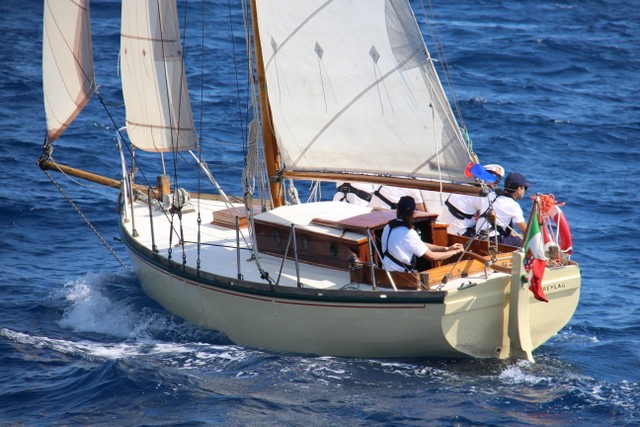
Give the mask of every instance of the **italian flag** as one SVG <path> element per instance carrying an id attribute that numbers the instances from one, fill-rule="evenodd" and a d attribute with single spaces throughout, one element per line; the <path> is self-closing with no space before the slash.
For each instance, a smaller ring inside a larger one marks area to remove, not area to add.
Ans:
<path id="1" fill-rule="evenodd" d="M 546 262 L 544 252 L 544 246 L 538 218 L 537 205 L 534 205 L 533 219 L 530 228 L 526 237 L 524 249 L 525 253 L 524 262 L 524 268 L 527 273 L 527 280 L 529 287 L 535 298 L 541 301 L 548 302 L 548 300 L 544 294 L 542 287 L 542 279 L 545 269 Z"/>

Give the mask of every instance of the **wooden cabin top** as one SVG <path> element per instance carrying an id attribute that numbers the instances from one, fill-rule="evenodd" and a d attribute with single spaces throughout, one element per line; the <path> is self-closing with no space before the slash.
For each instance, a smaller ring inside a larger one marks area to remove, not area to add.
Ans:
<path id="1" fill-rule="evenodd" d="M 390 221 L 396 217 L 396 211 L 385 209 L 383 210 L 377 210 L 336 221 L 329 221 L 322 218 L 316 218 L 312 219 L 312 223 L 339 228 L 357 231 L 364 231 L 368 228 L 373 230 L 382 228 Z M 417 223 L 429 220 L 435 220 L 438 214 L 419 211 L 414 211 L 414 221 Z"/>

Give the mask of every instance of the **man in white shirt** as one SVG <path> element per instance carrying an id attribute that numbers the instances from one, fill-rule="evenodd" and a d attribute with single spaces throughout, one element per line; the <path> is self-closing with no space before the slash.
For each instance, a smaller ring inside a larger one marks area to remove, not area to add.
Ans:
<path id="1" fill-rule="evenodd" d="M 463 246 L 459 243 L 446 247 L 424 242 L 413 227 L 412 217 L 416 207 L 415 200 L 409 196 L 402 196 L 397 205 L 396 219 L 392 220 L 384 228 L 381 239 L 383 255 L 382 265 L 386 271 L 401 271 L 408 272 L 414 270 L 413 256 L 422 257 L 428 260 L 442 260 L 464 251 Z"/>
<path id="2" fill-rule="evenodd" d="M 416 189 L 387 186 L 378 185 L 373 194 L 369 206 L 373 208 L 382 209 L 396 209 L 398 201 L 404 196 L 408 196 L 412 198 L 416 201 L 416 210 L 426 211 L 420 191 Z"/>
<path id="3" fill-rule="evenodd" d="M 335 201 L 339 201 L 362 206 L 367 206 L 371 200 L 373 194 L 375 190 L 375 185 L 366 183 L 358 183 L 338 182 L 336 185 L 336 193 L 333 199 Z"/>
<path id="4" fill-rule="evenodd" d="M 396 209 L 397 203 L 402 196 L 409 196 L 416 200 L 422 200 L 421 190 L 405 188 L 370 184 L 366 183 L 356 183 L 338 182 L 333 201 L 340 201 L 363 206 L 368 206 L 375 209 Z M 426 211 L 424 204 L 422 201 L 417 203 L 417 210 Z"/>
<path id="5" fill-rule="evenodd" d="M 445 202 L 441 213 L 438 218 L 439 221 L 448 224 L 448 232 L 452 234 L 464 235 L 470 237 L 475 233 L 475 228 L 478 216 L 482 211 L 483 200 L 488 197 L 491 201 L 496 197 L 493 191 L 484 197 L 456 194 L 451 194 Z M 486 185 L 492 190 L 499 184 L 505 172 L 502 166 L 496 164 L 484 165 L 484 169 L 496 177 L 495 181 Z"/>
<path id="6" fill-rule="evenodd" d="M 492 202 L 488 199 L 483 200 L 482 214 L 477 223 L 476 228 L 476 233 L 483 233 L 490 236 L 497 236 L 498 242 L 514 246 L 520 246 L 522 243 L 522 236 L 526 231 L 526 223 L 522 209 L 517 202 L 523 198 L 528 188 L 531 184 L 526 180 L 525 176 L 519 173 L 512 173 L 506 176 L 504 186 L 504 190 L 496 191 L 496 198 Z"/>

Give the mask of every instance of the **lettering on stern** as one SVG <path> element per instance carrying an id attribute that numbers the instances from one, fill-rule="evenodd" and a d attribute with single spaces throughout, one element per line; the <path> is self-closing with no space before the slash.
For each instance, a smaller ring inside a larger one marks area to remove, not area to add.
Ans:
<path id="1" fill-rule="evenodd" d="M 543 291 L 546 292 L 564 289 L 566 288 L 566 284 L 565 282 L 562 282 L 558 283 L 545 286 L 543 286 Z"/>

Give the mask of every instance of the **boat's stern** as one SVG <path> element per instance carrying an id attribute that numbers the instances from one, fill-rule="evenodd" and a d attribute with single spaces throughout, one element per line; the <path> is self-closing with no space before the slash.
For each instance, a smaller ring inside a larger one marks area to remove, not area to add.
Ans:
<path id="1" fill-rule="evenodd" d="M 476 280 L 469 278 L 467 283 L 474 285 L 450 290 L 445 300 L 446 307 L 442 322 L 442 331 L 450 345 L 461 352 L 477 358 L 527 358 L 532 360 L 531 352 L 541 345 L 567 325 L 575 311 L 579 300 L 581 280 L 579 265 L 573 263 L 563 266 L 546 268 L 543 278 L 542 288 L 549 302 L 538 301 L 528 287 L 528 283 L 522 283 L 520 268 L 510 275 L 502 273 L 494 273 Z M 520 264 L 521 253 L 514 253 L 513 266 Z"/>

